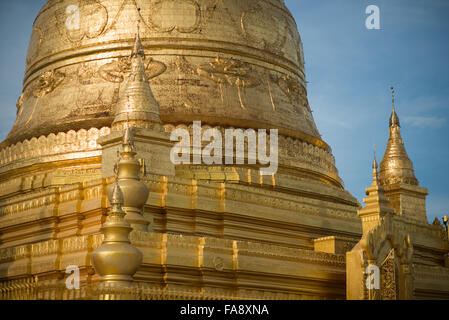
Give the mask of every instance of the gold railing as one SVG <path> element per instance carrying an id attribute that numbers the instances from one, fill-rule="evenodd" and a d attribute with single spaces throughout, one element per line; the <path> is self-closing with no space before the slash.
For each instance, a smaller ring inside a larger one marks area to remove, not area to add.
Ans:
<path id="1" fill-rule="evenodd" d="M 174 288 L 162 288 L 146 283 L 136 283 L 131 287 L 119 287 L 107 284 L 91 283 L 83 283 L 79 289 L 68 289 L 65 284 L 64 280 L 56 279 L 40 281 L 37 277 L 31 277 L 20 279 L 0 282 L 0 300 L 205 300 L 203 299 L 213 300 L 236 299 L 232 294 L 224 294 L 221 292 L 208 292 L 206 295 L 204 291 L 193 289 L 189 290 Z"/>

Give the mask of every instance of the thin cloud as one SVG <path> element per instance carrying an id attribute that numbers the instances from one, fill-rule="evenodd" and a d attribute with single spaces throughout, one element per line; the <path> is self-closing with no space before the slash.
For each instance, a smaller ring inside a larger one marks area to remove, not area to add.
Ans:
<path id="1" fill-rule="evenodd" d="M 416 117 L 408 116 L 410 117 L 405 117 L 405 123 L 409 124 L 413 127 L 425 128 L 429 127 L 440 128 L 442 127 L 446 124 L 447 120 L 446 118 L 430 117 Z"/>

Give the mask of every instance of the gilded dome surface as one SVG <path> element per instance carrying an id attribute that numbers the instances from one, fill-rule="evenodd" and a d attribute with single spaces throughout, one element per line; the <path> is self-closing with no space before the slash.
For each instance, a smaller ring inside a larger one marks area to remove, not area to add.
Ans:
<path id="1" fill-rule="evenodd" d="M 73 130 L 110 127 L 130 68 L 129 56 L 135 35 L 139 7 L 142 20 L 140 33 L 146 53 L 145 68 L 155 98 L 159 104 L 161 120 L 165 123 L 180 124 L 200 120 L 210 125 L 259 128 L 279 128 L 281 134 L 292 136 L 321 147 L 326 146 L 322 141 L 313 119 L 307 97 L 302 45 L 295 21 L 282 0 L 59 0 L 50 0 L 42 9 L 35 20 L 27 57 L 23 92 L 17 105 L 17 119 L 3 147 L 34 137 Z"/>

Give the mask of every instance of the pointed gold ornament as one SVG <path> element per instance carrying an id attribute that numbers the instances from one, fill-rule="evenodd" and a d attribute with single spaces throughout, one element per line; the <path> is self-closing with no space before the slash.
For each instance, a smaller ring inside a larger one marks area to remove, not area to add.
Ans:
<path id="1" fill-rule="evenodd" d="M 133 229 L 141 231 L 148 231 L 149 221 L 143 217 L 143 207 L 149 196 L 149 191 L 145 184 L 140 179 L 140 175 L 142 167 L 140 162 L 136 159 L 136 155 L 134 141 L 134 137 L 132 129 L 128 124 L 125 130 L 122 141 L 122 150 L 120 153 L 120 160 L 117 166 L 119 184 L 124 196 L 124 202 L 123 204 L 126 215 L 125 219 L 130 223 Z"/>
<path id="2" fill-rule="evenodd" d="M 415 176 L 413 164 L 409 158 L 402 139 L 400 130 L 401 128 L 399 118 L 396 112 L 395 103 L 395 92 L 393 87 L 391 87 L 392 93 L 392 100 L 393 108 L 389 123 L 390 123 L 390 135 L 384 156 L 380 166 L 379 176 L 381 185 L 384 186 L 390 185 L 398 183 L 403 183 L 411 185 L 419 185 L 418 181 Z"/>
<path id="3" fill-rule="evenodd" d="M 126 122 L 134 127 L 145 128 L 150 123 L 161 123 L 159 112 L 159 105 L 154 96 L 150 87 L 148 77 L 145 72 L 145 64 L 144 66 L 145 52 L 140 37 L 140 9 L 139 12 L 139 20 L 133 48 L 130 57 L 131 63 L 131 67 L 127 82 L 123 94 L 118 103 L 116 114 L 112 127 L 114 130 L 120 130 Z"/>
<path id="4" fill-rule="evenodd" d="M 133 276 L 137 271 L 141 264 L 142 260 L 142 253 L 130 243 L 129 235 L 132 230 L 131 226 L 124 218 L 125 214 L 122 208 L 124 201 L 124 196 L 119 184 L 118 178 L 120 170 L 117 170 L 115 183 L 108 188 L 108 197 L 111 204 L 110 212 L 101 230 L 104 235 L 104 239 L 102 245 L 95 250 L 91 255 L 91 260 L 95 270 L 101 277 L 101 281 L 110 285 L 124 287 L 130 287 L 133 282 Z"/>

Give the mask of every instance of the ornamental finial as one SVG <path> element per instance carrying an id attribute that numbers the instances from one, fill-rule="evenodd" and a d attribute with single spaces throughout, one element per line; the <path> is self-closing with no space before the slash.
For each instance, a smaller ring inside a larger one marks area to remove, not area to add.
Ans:
<path id="1" fill-rule="evenodd" d="M 148 77 L 146 73 L 145 56 L 145 52 L 140 37 L 140 27 L 141 15 L 139 8 L 138 15 L 137 32 L 134 45 L 130 57 L 130 70 L 123 93 L 121 95 L 116 110 L 115 118 L 111 128 L 114 130 L 123 130 L 126 121 L 134 127 L 141 128 L 148 128 L 150 123 L 161 123 L 159 111 L 159 106 L 151 90 Z"/>
<path id="2" fill-rule="evenodd" d="M 400 128 L 400 123 L 399 118 L 395 110 L 395 90 L 393 86 L 390 87 L 392 94 L 392 113 L 390 119 L 390 127 L 394 127 L 396 126 Z"/>
<path id="3" fill-rule="evenodd" d="M 378 168 L 376 157 L 376 150 L 377 146 L 378 145 L 374 144 L 374 149 L 373 151 L 374 155 L 374 159 L 373 168 L 377 168 L 376 169 Z"/>
<path id="4" fill-rule="evenodd" d="M 141 42 L 140 35 L 141 14 L 141 10 L 139 7 L 138 10 L 137 29 L 137 33 L 136 33 L 134 46 L 131 54 L 131 58 L 138 55 L 144 58 L 145 58 L 145 54 L 143 46 Z"/>
<path id="5" fill-rule="evenodd" d="M 138 10 L 137 28 L 137 33 L 140 37 L 140 31 L 141 15 L 141 9 L 140 7 L 136 10 Z"/>
<path id="6" fill-rule="evenodd" d="M 373 169 L 373 185 L 377 185 L 378 183 L 378 165 L 376 157 L 376 145 L 374 145 L 374 152 Z"/>
<path id="7" fill-rule="evenodd" d="M 395 110 L 395 90 L 393 86 L 390 87 L 392 94 L 392 102 L 393 110 Z"/>
<path id="8" fill-rule="evenodd" d="M 91 253 L 91 261 L 96 273 L 100 275 L 102 284 L 110 285 L 108 286 L 130 288 L 133 284 L 133 277 L 141 265 L 143 256 L 141 252 L 131 244 L 129 237 L 132 228 L 129 223 L 125 220 L 125 213 L 122 207 L 125 203 L 125 192 L 128 186 L 125 182 L 123 190 L 119 183 L 120 173 L 120 157 L 115 170 L 115 181 L 112 185 L 108 187 L 108 197 L 111 207 L 109 214 L 102 226 L 101 231 L 104 236 L 102 244 Z M 120 298 L 129 299 L 126 295 Z M 106 297 L 100 296 L 101 299 Z"/>
<path id="9" fill-rule="evenodd" d="M 128 121 L 122 140 L 122 146 L 124 151 L 127 152 L 134 152 L 135 148 L 134 136 L 132 130 L 133 129 L 129 126 L 129 122 Z"/>

